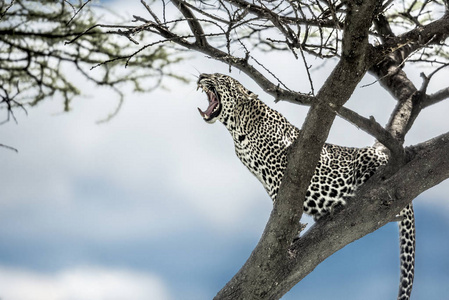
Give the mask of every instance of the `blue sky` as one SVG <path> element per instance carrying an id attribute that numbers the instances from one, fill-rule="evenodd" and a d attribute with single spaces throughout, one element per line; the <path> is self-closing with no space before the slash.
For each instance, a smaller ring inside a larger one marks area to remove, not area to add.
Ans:
<path id="1" fill-rule="evenodd" d="M 202 120 L 195 107 L 207 105 L 204 94 L 196 91 L 194 76 L 198 71 L 227 73 L 227 67 L 198 55 L 174 68 L 179 74 L 192 78 L 191 85 L 167 80 L 168 90 L 159 90 L 149 94 L 133 94 L 125 89 L 127 100 L 119 114 L 109 123 L 96 124 L 116 108 L 116 97 L 109 89 L 99 89 L 84 82 L 76 74 L 73 78 L 83 86 L 86 97 L 75 100 L 71 113 L 61 113 L 63 107 L 61 99 L 57 97 L 29 110 L 28 117 L 18 111 L 19 125 L 12 122 L 0 126 L 0 143 L 19 148 L 19 154 L 0 148 L 0 181 L 3 187 L 0 199 L 0 296 L 1 300 L 174 299 L 211 299 L 243 264 L 258 241 L 270 213 L 271 201 L 260 184 L 235 157 L 231 138 L 222 124 L 209 125 Z M 344 248 L 317 267 L 314 272 L 292 289 L 283 299 L 392 299 L 396 296 L 399 273 L 397 225 L 392 223 Z M 412 299 L 444 299 L 449 292 L 449 233 L 448 183 L 444 181 L 441 185 L 421 195 L 415 202 L 417 230 L 417 255 L 415 285 Z M 395 101 L 376 84 L 365 88 L 358 88 L 347 105 L 365 116 L 373 115 L 383 125 Z M 407 139 L 407 144 L 417 143 L 449 130 L 446 114 L 449 108 L 446 103 L 424 110 Z M 372 138 L 344 121 L 337 120 L 329 138 L 329 142 L 350 146 L 372 145 Z M 267 66 L 278 72 L 284 81 L 299 90 L 307 91 L 308 80 L 298 81 L 304 74 L 299 71 L 302 63 L 282 57 L 282 60 L 267 60 Z M 233 70 L 232 75 L 258 94 L 269 105 L 282 112 L 293 123 L 300 126 L 307 109 L 285 103 L 276 104 L 243 74 Z M 327 77 L 332 65 L 312 73 L 317 86 Z M 135 5 L 124 7 L 114 4 L 119 11 L 142 12 L 137 0 Z M 443 87 L 446 82 L 441 75 L 431 88 Z M 420 86 L 419 71 L 410 70 L 415 83 Z M 374 79 L 368 76 L 362 84 L 371 83 Z"/>

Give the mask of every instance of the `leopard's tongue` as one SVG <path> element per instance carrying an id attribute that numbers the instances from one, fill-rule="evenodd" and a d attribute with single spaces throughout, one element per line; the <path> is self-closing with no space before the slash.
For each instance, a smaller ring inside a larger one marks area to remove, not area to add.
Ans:
<path id="1" fill-rule="evenodd" d="M 203 118 L 209 118 L 210 116 L 218 105 L 219 105 L 219 102 L 217 98 L 213 92 L 207 92 L 209 103 L 209 105 L 205 112 L 198 108 L 198 110 L 200 114 Z"/>

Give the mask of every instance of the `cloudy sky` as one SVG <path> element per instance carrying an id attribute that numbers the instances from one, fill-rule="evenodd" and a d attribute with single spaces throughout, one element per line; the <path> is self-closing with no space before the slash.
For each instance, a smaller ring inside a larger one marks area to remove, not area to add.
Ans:
<path id="1" fill-rule="evenodd" d="M 28 116 L 18 112 L 18 124 L 11 122 L 0 126 L 0 143 L 16 147 L 19 153 L 0 148 L 0 300 L 44 300 L 211 299 L 243 264 L 258 241 L 270 213 L 271 201 L 260 184 L 235 157 L 231 138 L 222 124 L 209 125 L 202 120 L 196 108 L 207 106 L 204 94 L 197 92 L 194 80 L 198 72 L 210 73 L 215 72 L 228 73 L 228 67 L 198 55 L 172 69 L 193 80 L 189 85 L 166 80 L 166 88 L 144 95 L 127 92 L 127 100 L 118 115 L 108 123 L 96 124 L 116 108 L 117 98 L 111 90 L 95 88 L 75 76 L 76 81 L 84 87 L 85 97 L 76 99 L 71 113 L 61 113 L 63 106 L 60 98 L 56 97 L 29 111 Z M 394 299 L 399 277 L 398 236 L 396 224 L 388 225 L 346 247 L 318 266 L 315 271 L 291 290 L 283 299 Z M 421 195 L 415 202 L 417 233 L 417 254 L 415 285 L 412 299 L 444 299 L 449 292 L 449 216 L 448 183 L 444 181 L 441 185 Z M 395 101 L 377 85 L 357 89 L 347 105 L 365 116 L 372 115 L 383 125 L 386 121 Z M 447 118 L 448 104 L 441 104 L 424 111 L 407 138 L 407 145 L 420 142 L 449 130 Z M 301 69 L 302 63 L 284 58 L 279 61 L 267 60 L 267 66 L 275 70 L 286 83 L 301 91 L 307 91 L 308 83 Z M 337 120 L 329 138 L 329 142 L 349 146 L 363 146 L 372 144 L 373 138 L 342 120 Z M 305 108 L 285 103 L 276 104 L 243 74 L 235 70 L 231 74 L 260 96 L 267 104 L 283 113 L 293 123 L 300 127 L 306 112 Z M 131 14 L 143 13 L 138 0 L 126 6 L 116 3 L 107 4 L 114 9 Z M 317 87 L 327 77 L 332 66 L 328 65 L 312 73 Z M 446 74 L 437 78 L 432 87 L 436 89 L 447 85 Z M 420 87 L 419 71 L 411 70 L 411 76 Z M 367 75 L 362 84 L 373 82 L 373 78 Z"/>

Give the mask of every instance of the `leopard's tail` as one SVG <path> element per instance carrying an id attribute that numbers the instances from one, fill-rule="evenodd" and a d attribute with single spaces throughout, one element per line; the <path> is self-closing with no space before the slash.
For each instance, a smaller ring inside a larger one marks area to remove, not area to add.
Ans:
<path id="1" fill-rule="evenodd" d="M 400 212 L 400 216 L 404 218 L 399 222 L 398 222 L 400 238 L 400 283 L 399 287 L 398 300 L 409 300 L 412 289 L 414 276 L 415 247 L 415 221 L 413 207 L 411 203 Z"/>

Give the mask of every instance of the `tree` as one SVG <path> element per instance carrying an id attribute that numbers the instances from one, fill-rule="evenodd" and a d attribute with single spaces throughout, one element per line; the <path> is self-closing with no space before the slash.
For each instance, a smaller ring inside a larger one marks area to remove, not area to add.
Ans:
<path id="1" fill-rule="evenodd" d="M 449 35 L 449 5 L 447 1 L 403 1 L 396 3 L 389 1 L 296 1 L 278 0 L 268 1 L 218 0 L 214 2 L 172 0 L 170 5 L 164 2 L 150 5 L 141 0 L 148 13 L 148 17 L 134 16 L 134 25 L 96 25 L 91 30 L 103 29 L 105 33 L 118 34 L 134 43 L 136 36 L 161 36 L 160 40 L 141 46 L 140 50 L 120 59 L 131 61 L 153 47 L 172 44 L 205 54 L 245 73 L 277 101 L 285 101 L 310 107 L 298 141 L 292 146 L 281 188 L 262 237 L 246 263 L 217 295 L 215 299 L 278 299 L 328 257 L 346 245 L 392 221 L 396 221 L 398 213 L 418 195 L 449 177 L 449 133 L 407 148 L 403 146 L 405 136 L 422 110 L 449 98 L 449 87 L 432 93 L 428 90 L 430 82 L 438 72 L 449 65 L 446 41 Z M 299 239 L 295 239 L 299 230 L 303 205 L 298 199 L 303 199 L 319 157 L 322 147 L 337 114 L 370 134 L 385 146 L 390 155 L 390 162 L 383 170 L 362 187 L 346 207 L 331 216 L 324 217 Z M 344 106 L 367 72 L 372 73 L 397 102 L 387 126 L 381 126 L 372 118 L 366 118 Z M 279 77 L 264 66 L 263 61 L 265 53 L 288 53 L 304 62 L 310 84 L 310 92 L 298 92 L 284 84 Z M 310 75 L 308 59 L 312 56 L 325 60 L 336 59 L 336 65 L 326 81 L 316 92 Z M 404 65 L 426 65 L 431 71 L 422 75 L 422 85 L 419 89 L 413 84 L 404 70 Z M 181 17 L 169 18 L 168 9 L 177 10 Z"/>
<path id="2" fill-rule="evenodd" d="M 62 94 L 64 101 L 63 106 L 65 111 L 69 111 L 71 101 L 83 92 L 82 88 L 73 85 L 71 67 L 83 77 L 99 86 L 109 86 L 119 95 L 119 108 L 124 96 L 118 87 L 131 83 L 136 91 L 147 92 L 158 86 L 163 76 L 173 76 L 167 69 L 168 65 L 177 61 L 179 57 L 169 56 L 169 52 L 161 47 L 154 47 L 145 51 L 128 63 L 125 70 L 121 64 L 110 61 L 107 65 L 102 62 L 130 55 L 138 49 L 132 45 L 124 47 L 122 41 L 106 35 L 94 27 L 101 15 L 101 7 L 94 8 L 87 5 L 91 0 L 85 1 L 49 0 L 44 1 L 30 0 L 0 1 L 0 108 L 6 110 L 6 118 L 0 122 L 6 122 L 12 119 L 16 120 L 14 114 L 15 109 L 25 110 L 58 93 Z M 73 39 L 85 31 L 89 31 L 74 41 Z M 148 84 L 148 78 L 152 79 L 153 84 Z"/>

